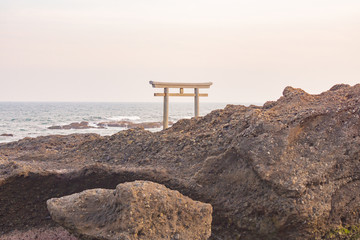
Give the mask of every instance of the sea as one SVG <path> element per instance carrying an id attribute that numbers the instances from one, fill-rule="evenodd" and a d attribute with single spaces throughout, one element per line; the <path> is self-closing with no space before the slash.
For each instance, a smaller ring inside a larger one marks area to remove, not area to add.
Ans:
<path id="1" fill-rule="evenodd" d="M 103 122 L 120 121 L 130 121 L 135 123 L 148 122 L 162 122 L 163 110 L 163 106 L 161 102 L 145 103 L 110 103 L 88 102 L 0 102 L 0 135 L 7 134 L 11 136 L 0 136 L 0 143 L 15 141 L 27 137 L 35 138 L 34 137 L 50 135 L 65 135 L 75 133 L 96 133 L 100 135 L 112 135 L 127 128 L 116 127 L 81 129 L 48 129 L 52 126 L 66 125 L 71 123 L 84 121 L 88 122 L 90 126 L 97 126 L 97 123 Z M 193 117 L 194 113 L 194 104 L 190 102 L 174 102 L 169 105 L 169 121 L 175 122 L 181 119 L 187 119 Z M 205 102 L 200 104 L 200 116 L 203 116 L 216 109 L 223 109 L 228 103 L 209 103 Z M 153 131 L 159 131 L 163 128 L 147 129 Z"/>

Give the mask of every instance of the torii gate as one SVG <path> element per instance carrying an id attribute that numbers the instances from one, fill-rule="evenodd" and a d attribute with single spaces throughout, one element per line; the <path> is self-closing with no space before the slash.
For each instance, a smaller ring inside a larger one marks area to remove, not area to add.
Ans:
<path id="1" fill-rule="evenodd" d="M 200 88 L 209 88 L 212 84 L 212 82 L 200 83 L 182 83 L 162 82 L 158 82 L 150 81 L 149 83 L 151 84 L 153 88 L 164 88 L 164 93 L 154 93 L 154 96 L 163 96 L 164 98 L 163 122 L 163 129 L 164 129 L 168 128 L 168 124 L 169 102 L 169 96 L 175 96 L 194 97 L 194 105 L 195 117 L 199 117 L 199 97 L 207 97 L 208 95 L 207 93 L 203 94 L 200 94 L 199 91 Z M 169 93 L 169 88 L 179 88 L 179 93 Z M 194 89 L 194 93 L 184 93 L 184 88 L 192 88 Z"/>

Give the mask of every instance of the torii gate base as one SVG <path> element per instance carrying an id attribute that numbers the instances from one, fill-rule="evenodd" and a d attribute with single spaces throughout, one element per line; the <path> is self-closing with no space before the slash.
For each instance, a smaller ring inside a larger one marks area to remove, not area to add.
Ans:
<path id="1" fill-rule="evenodd" d="M 206 97 L 209 95 L 207 94 L 200 94 L 199 91 L 200 88 L 209 88 L 212 84 L 212 82 L 202 83 L 180 83 L 162 82 L 158 82 L 150 81 L 149 83 L 151 84 L 153 88 L 164 88 L 164 93 L 154 93 L 154 96 L 163 96 L 164 98 L 163 122 L 163 129 L 164 129 L 168 128 L 168 124 L 169 102 L 169 96 L 177 96 L 194 97 L 194 107 L 195 117 L 199 117 L 199 97 Z M 190 93 L 184 93 L 184 88 L 193 88 L 194 90 L 194 94 Z M 169 93 L 169 88 L 179 88 L 179 93 Z"/>

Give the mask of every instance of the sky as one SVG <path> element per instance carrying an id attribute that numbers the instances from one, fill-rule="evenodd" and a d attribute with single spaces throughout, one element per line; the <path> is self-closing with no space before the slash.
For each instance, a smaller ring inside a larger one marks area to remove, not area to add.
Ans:
<path id="1" fill-rule="evenodd" d="M 161 97 L 154 97 L 153 92 L 163 92 L 150 86 L 149 81 L 180 82 L 213 82 L 212 88 L 199 91 L 210 95 L 200 101 L 215 102 L 257 103 L 278 99 L 286 86 L 301 88 L 312 94 L 318 94 L 338 83 L 356 84 L 360 82 L 360 0 L 303 0 L 299 1 L 279 0 L 134 0 L 128 1 L 116 0 L 0 0 L 0 101 L 70 101 L 103 102 L 147 102 L 162 101 Z M 180 101 L 174 98 L 170 101 Z M 192 101 L 192 97 L 185 100 Z"/>

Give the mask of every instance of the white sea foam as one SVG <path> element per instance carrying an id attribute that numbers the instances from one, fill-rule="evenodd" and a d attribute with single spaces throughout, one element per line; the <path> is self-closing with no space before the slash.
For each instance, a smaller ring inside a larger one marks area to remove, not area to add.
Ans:
<path id="1" fill-rule="evenodd" d="M 180 119 L 190 119 L 194 116 L 182 116 L 180 117 L 178 118 Z"/>
<path id="2" fill-rule="evenodd" d="M 115 116 L 107 118 L 108 120 L 117 121 L 121 121 L 123 120 L 134 121 L 142 119 L 138 116 Z"/>
<path id="3" fill-rule="evenodd" d="M 96 127 L 95 128 L 99 126 L 95 123 L 91 122 L 90 123 L 89 121 L 88 126 L 92 127 Z"/>

